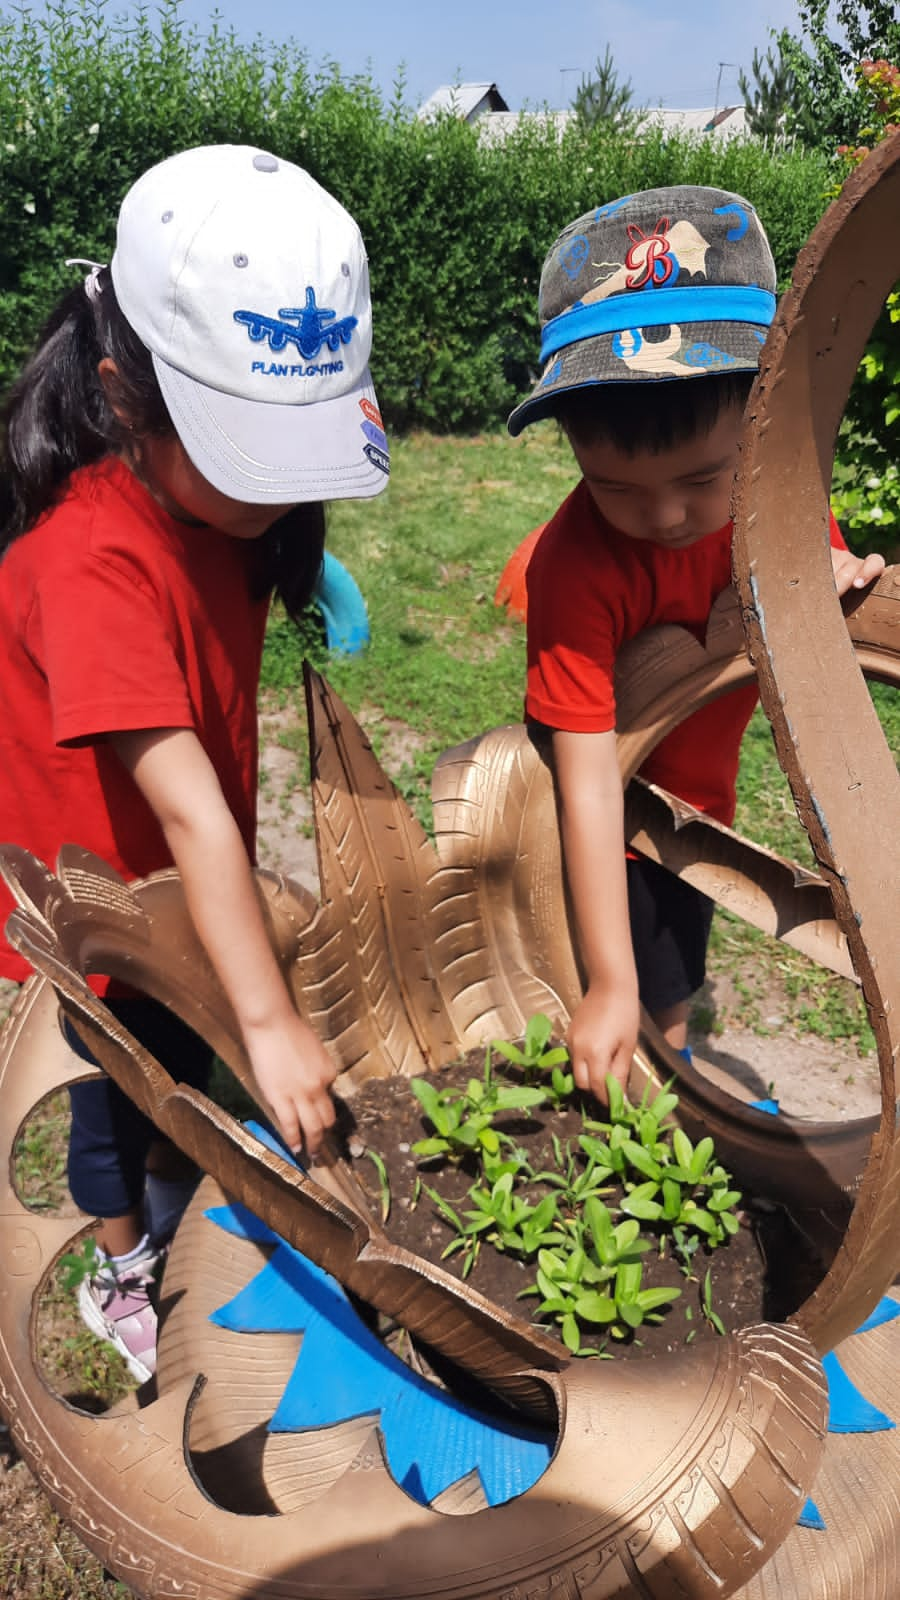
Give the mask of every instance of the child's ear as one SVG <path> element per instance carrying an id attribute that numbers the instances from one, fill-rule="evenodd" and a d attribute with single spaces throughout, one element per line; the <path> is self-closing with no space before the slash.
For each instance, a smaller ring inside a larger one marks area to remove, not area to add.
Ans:
<path id="1" fill-rule="evenodd" d="M 121 377 L 115 360 L 105 355 L 98 364 L 97 371 L 108 403 L 116 418 L 123 427 L 129 430 L 133 427 L 133 419 L 125 401 Z"/>

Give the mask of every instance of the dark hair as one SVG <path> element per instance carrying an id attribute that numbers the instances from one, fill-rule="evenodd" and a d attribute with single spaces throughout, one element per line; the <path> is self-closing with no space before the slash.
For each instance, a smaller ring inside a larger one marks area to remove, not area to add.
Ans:
<path id="1" fill-rule="evenodd" d="M 7 395 L 0 420 L 0 557 L 12 541 L 33 527 L 58 499 L 73 471 L 122 450 L 130 436 L 167 435 L 175 432 L 155 376 L 150 352 L 137 337 L 119 307 L 108 267 L 94 274 L 90 295 L 82 283 L 65 294 L 44 325 L 33 353 Z M 325 507 L 316 502 L 296 506 L 271 527 L 259 542 L 258 594 L 276 590 L 295 622 L 309 600 L 322 566 L 325 536 Z M 97 369 L 103 357 L 111 358 L 117 369 L 116 402 L 128 419 L 126 424 L 115 414 Z"/>
<path id="2" fill-rule="evenodd" d="M 656 453 L 711 431 L 721 414 L 732 407 L 744 410 L 755 375 L 751 370 L 699 376 L 688 380 L 654 380 L 587 385 L 560 396 L 551 412 L 578 444 L 588 446 L 603 439 L 629 456 L 641 451 Z"/>
<path id="3" fill-rule="evenodd" d="M 287 614 L 297 625 L 310 601 L 322 568 L 326 533 L 325 506 L 319 502 L 306 502 L 292 507 L 255 542 L 259 556 L 255 588 L 257 597 L 273 592 L 280 598 Z"/>
<path id="4" fill-rule="evenodd" d="M 129 431 L 115 415 L 98 374 L 98 365 L 105 355 L 115 362 L 119 375 L 118 397 L 136 434 L 166 434 L 173 429 L 157 384 L 149 351 L 137 338 L 118 307 L 108 268 L 97 274 L 91 297 L 81 284 L 64 295 L 41 330 L 35 350 L 12 387 L 3 408 L 0 447 L 0 549 L 31 528 L 56 501 L 73 471 L 121 450 Z"/>

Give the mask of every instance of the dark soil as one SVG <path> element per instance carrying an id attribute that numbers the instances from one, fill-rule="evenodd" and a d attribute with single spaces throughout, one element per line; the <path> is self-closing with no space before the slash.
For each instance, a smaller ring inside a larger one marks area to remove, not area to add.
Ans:
<path id="1" fill-rule="evenodd" d="M 476 1165 L 459 1166 L 442 1159 L 423 1161 L 412 1154 L 411 1145 L 433 1132 L 405 1078 L 373 1079 L 354 1094 L 342 1117 L 349 1159 L 378 1216 L 383 1188 L 372 1151 L 385 1163 L 391 1207 L 384 1228 L 391 1241 L 422 1257 L 437 1262 L 460 1279 L 463 1275 L 460 1253 L 441 1258 L 456 1234 L 424 1189 L 433 1188 L 460 1213 L 468 1208 L 467 1192 L 477 1177 Z M 620 1340 L 583 1328 L 582 1343 L 623 1358 L 660 1356 L 687 1344 L 720 1337 L 703 1312 L 702 1286 L 708 1268 L 711 1274 L 712 1308 L 729 1331 L 765 1318 L 768 1310 L 766 1271 L 758 1237 L 759 1228 L 782 1222 L 758 1211 L 746 1194 L 741 1201 L 742 1228 L 726 1244 L 696 1252 L 688 1278 L 669 1247 L 661 1254 L 656 1247 L 643 1256 L 642 1287 L 675 1287 L 683 1291 L 657 1325 L 644 1323 L 636 1334 Z M 513 1137 L 536 1171 L 555 1165 L 552 1136 L 575 1147 L 582 1128 L 582 1102 L 577 1099 L 560 1108 L 539 1108 L 529 1115 L 517 1111 L 495 1119 L 495 1127 Z M 502 1308 L 525 1321 L 534 1319 L 540 1296 L 518 1298 L 534 1277 L 532 1267 L 484 1243 L 467 1282 Z M 485 1053 L 481 1050 L 426 1077 L 438 1086 L 465 1085 L 469 1078 L 482 1075 Z M 613 1211 L 622 1189 L 613 1189 L 604 1199 Z M 590 1116 L 603 1115 L 596 1102 L 584 1100 Z M 495 1072 L 510 1071 L 498 1056 Z M 546 1191 L 534 1187 L 533 1203 Z M 552 1317 L 544 1326 L 553 1329 Z"/>

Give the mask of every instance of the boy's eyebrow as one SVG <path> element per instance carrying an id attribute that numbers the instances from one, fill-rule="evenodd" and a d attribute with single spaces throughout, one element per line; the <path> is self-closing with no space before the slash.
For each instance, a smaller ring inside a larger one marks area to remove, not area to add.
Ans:
<path id="1" fill-rule="evenodd" d="M 674 478 L 672 482 L 682 482 L 701 477 L 714 476 L 728 467 L 732 462 L 733 456 L 729 453 L 713 461 L 699 464 Z M 621 487 L 635 487 L 635 481 L 622 479 L 597 473 L 582 474 L 591 482 L 598 484 Z"/>
<path id="2" fill-rule="evenodd" d="M 694 467 L 690 471 L 680 475 L 675 481 L 683 481 L 687 479 L 716 475 L 732 463 L 733 455 L 729 453 L 713 461 Z"/>

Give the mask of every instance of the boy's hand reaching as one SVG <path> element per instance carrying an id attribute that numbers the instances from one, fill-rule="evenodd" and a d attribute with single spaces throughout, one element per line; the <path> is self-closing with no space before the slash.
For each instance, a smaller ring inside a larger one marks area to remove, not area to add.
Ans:
<path id="1" fill-rule="evenodd" d="M 603 1104 L 607 1102 L 606 1077 L 611 1073 L 626 1088 L 639 1028 L 639 1005 L 636 985 L 613 989 L 594 986 L 589 988 L 572 1016 L 566 1038 L 576 1087 L 593 1093 Z"/>
<path id="2" fill-rule="evenodd" d="M 862 557 L 855 556 L 851 551 L 832 547 L 831 552 L 834 578 L 838 596 L 842 596 L 852 588 L 861 589 L 877 579 L 885 569 L 885 560 L 883 556 L 874 552 Z"/>

